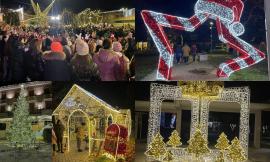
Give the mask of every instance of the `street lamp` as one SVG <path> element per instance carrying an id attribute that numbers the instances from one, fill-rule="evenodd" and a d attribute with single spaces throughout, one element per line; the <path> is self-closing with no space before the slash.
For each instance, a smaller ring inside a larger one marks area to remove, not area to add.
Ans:
<path id="1" fill-rule="evenodd" d="M 214 23 L 211 21 L 210 24 L 210 28 L 211 34 L 210 32 L 211 43 L 211 47 L 210 51 L 212 54 L 213 48 L 213 31 L 212 33 Z"/>

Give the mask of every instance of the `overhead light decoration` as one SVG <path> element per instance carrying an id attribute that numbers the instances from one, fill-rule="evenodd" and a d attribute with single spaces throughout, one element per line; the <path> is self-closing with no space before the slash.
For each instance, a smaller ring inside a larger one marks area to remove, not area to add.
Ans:
<path id="1" fill-rule="evenodd" d="M 195 81 L 180 81 L 179 84 L 182 92 L 182 96 L 191 98 L 206 97 L 215 98 L 215 99 L 219 97 L 220 92 L 224 89 L 224 83 L 222 82 L 217 82 Z"/>
<path id="2" fill-rule="evenodd" d="M 239 38 L 244 32 L 245 30 L 243 25 L 240 21 L 244 6 L 243 2 L 240 0 L 198 0 L 194 8 L 195 13 L 192 17 L 188 18 L 184 18 L 170 15 L 147 10 L 143 10 L 141 14 L 145 24 L 160 54 L 158 65 L 157 76 L 156 78 L 159 80 L 170 80 L 172 71 L 174 53 L 171 45 L 163 29 L 165 27 L 192 32 L 209 19 L 216 20 L 216 24 L 219 38 L 221 42 L 228 44 L 232 48 L 239 52 L 240 56 L 236 58 L 232 59 L 220 64 L 217 73 L 217 77 L 229 77 L 232 73 L 251 66 L 265 59 L 265 54 L 259 50 L 254 47 L 250 44 Z"/>

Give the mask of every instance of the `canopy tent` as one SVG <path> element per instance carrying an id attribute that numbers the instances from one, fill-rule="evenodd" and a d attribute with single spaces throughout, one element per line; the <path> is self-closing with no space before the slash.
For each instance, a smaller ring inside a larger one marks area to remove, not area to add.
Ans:
<path id="1" fill-rule="evenodd" d="M 53 115 L 57 121 L 59 119 L 65 127 L 65 131 L 64 136 L 67 140 L 67 150 L 70 151 L 70 146 L 71 132 L 75 130 L 72 128 L 76 125 L 73 123 L 77 121 L 73 118 L 77 118 L 82 117 L 86 118 L 89 143 L 89 154 L 91 154 L 91 144 L 95 143 L 95 141 L 99 141 L 103 142 L 105 139 L 105 134 L 107 127 L 114 123 L 127 127 L 128 131 L 128 136 L 130 136 L 131 128 L 131 117 L 130 110 L 124 109 L 118 110 L 100 99 L 91 93 L 87 91 L 79 86 L 75 84 L 70 90 L 55 110 L 54 109 Z"/>

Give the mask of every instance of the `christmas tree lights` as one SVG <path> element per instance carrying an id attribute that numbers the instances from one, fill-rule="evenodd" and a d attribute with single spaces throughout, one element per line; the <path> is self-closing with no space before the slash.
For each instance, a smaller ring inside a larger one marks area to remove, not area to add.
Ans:
<path id="1" fill-rule="evenodd" d="M 217 77 L 229 77 L 232 73 L 237 71 L 251 66 L 265 59 L 265 54 L 248 43 L 239 38 L 245 31 L 244 26 L 240 22 L 240 21 L 244 7 L 243 1 L 239 0 L 231 0 L 227 1 L 219 0 L 198 0 L 194 8 L 195 14 L 190 18 L 184 18 L 165 14 L 151 11 L 147 10 L 143 10 L 141 14 L 145 24 L 160 54 L 158 65 L 157 76 L 157 80 L 170 80 L 171 76 L 173 61 L 173 57 L 174 53 L 170 43 L 163 29 L 165 27 L 192 32 L 196 29 L 208 19 L 216 20 L 216 24 L 220 41 L 228 44 L 232 48 L 239 52 L 240 56 L 234 59 L 229 60 L 223 63 L 221 63 L 217 71 Z"/>
<path id="2" fill-rule="evenodd" d="M 229 150 L 228 156 L 232 161 L 233 162 L 245 161 L 247 159 L 245 155 L 245 153 L 240 143 L 240 142 L 236 136 L 232 141 L 230 147 L 228 148 L 228 152 Z"/>
<path id="3" fill-rule="evenodd" d="M 174 148 L 175 148 L 182 145 L 181 140 L 180 142 L 181 138 L 179 136 L 178 132 L 175 130 L 174 130 L 169 138 L 169 140 L 166 144 L 173 147 Z"/>
<path id="4" fill-rule="evenodd" d="M 220 89 L 213 91 L 214 93 L 204 93 L 204 95 L 198 95 L 198 98 L 192 97 L 188 97 L 193 95 L 186 92 L 188 91 L 183 92 L 183 85 L 177 86 L 165 85 L 153 83 L 151 84 L 149 117 L 148 128 L 147 144 L 149 145 L 153 138 L 160 130 L 160 118 L 162 103 L 165 100 L 175 100 L 173 101 L 182 100 L 189 101 L 191 104 L 191 124 L 190 135 L 194 134 L 196 130 L 196 125 L 200 124 L 202 134 L 206 137 L 208 137 L 208 131 L 209 109 L 211 102 L 220 102 L 237 103 L 241 106 L 240 113 L 239 138 L 241 145 L 244 150 L 246 156 L 248 156 L 248 144 L 249 122 L 249 112 L 250 94 L 248 87 L 222 88 L 224 87 L 220 85 L 221 88 L 213 88 L 217 86 L 208 86 L 212 89 Z M 171 152 L 176 156 L 185 155 L 185 151 L 181 148 L 177 148 L 169 147 Z M 201 94 L 203 93 L 199 93 L 198 86 L 195 91 L 190 91 L 196 94 Z M 211 154 L 215 155 L 217 152 L 211 150 Z M 189 85 L 196 85 L 195 83 Z M 199 88 L 204 90 L 206 88 Z M 210 94 L 210 97 L 206 95 Z M 219 92 L 217 94 L 214 92 Z M 205 84 L 208 85 L 209 83 Z"/>
<path id="5" fill-rule="evenodd" d="M 215 148 L 216 148 L 223 151 L 227 149 L 230 145 L 229 144 L 229 139 L 228 141 L 227 137 L 224 132 L 222 132 L 217 141 L 217 145 L 216 143 Z"/>
<path id="6" fill-rule="evenodd" d="M 167 151 L 166 149 L 166 145 L 163 141 L 163 137 L 159 134 L 161 133 L 157 133 L 155 137 L 154 137 L 152 142 L 148 145 L 148 150 L 144 153 L 148 156 L 154 159 L 159 160 L 163 160 L 164 156 Z"/>
<path id="7" fill-rule="evenodd" d="M 227 150 L 229 146 L 230 146 L 229 141 L 227 138 L 227 137 L 224 132 L 222 132 L 219 137 L 217 141 L 217 145 L 216 143 L 215 148 L 219 149 L 220 151 L 220 152 L 217 158 L 216 162 L 225 162 L 225 156 L 224 158 L 225 150 Z"/>
<path id="8" fill-rule="evenodd" d="M 207 139 L 206 138 L 203 134 L 199 128 L 197 128 L 195 132 L 192 136 L 188 142 L 187 152 L 191 154 L 194 154 L 196 158 L 198 158 L 202 155 L 204 155 L 208 153 L 210 153 L 210 151 L 207 145 L 208 145 Z"/>
<path id="9" fill-rule="evenodd" d="M 25 149 L 28 149 L 34 146 L 35 136 L 33 131 L 32 130 L 32 119 L 29 114 L 29 104 L 26 99 L 24 86 L 22 84 L 20 94 L 17 100 L 14 110 L 14 115 L 10 128 L 7 129 L 7 137 L 10 144 L 13 147 Z"/>

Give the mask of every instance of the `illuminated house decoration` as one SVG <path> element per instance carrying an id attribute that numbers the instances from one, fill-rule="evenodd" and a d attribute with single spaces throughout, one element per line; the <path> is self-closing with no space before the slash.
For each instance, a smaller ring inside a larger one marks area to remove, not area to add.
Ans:
<path id="1" fill-rule="evenodd" d="M 54 0 L 42 11 L 38 3 L 35 4 L 33 0 L 31 0 L 31 4 L 34 11 L 34 14 L 36 15 L 31 15 L 29 19 L 25 20 L 25 22 L 34 23 L 32 24 L 38 25 L 42 27 L 45 27 L 48 23 L 48 16 L 49 12 L 53 6 L 53 5 L 55 1 L 56 0 Z"/>
<path id="2" fill-rule="evenodd" d="M 70 151 L 71 149 L 70 142 L 73 136 L 70 135 L 75 132 L 75 120 L 72 118 L 84 118 L 87 126 L 88 135 L 89 143 L 89 156 L 93 151 L 92 145 L 98 142 L 104 143 L 106 134 L 105 133 L 107 129 L 111 124 L 115 124 L 120 125 L 127 128 L 128 136 L 128 140 L 131 132 L 131 114 L 129 109 L 122 109 L 118 110 L 113 107 L 100 99 L 96 96 L 77 85 L 73 85 L 69 92 L 67 94 L 58 106 L 54 111 L 52 115 L 56 117 L 54 118 L 61 121 L 65 128 L 64 138 L 68 139 L 67 140 L 67 150 Z M 97 152 L 100 153 L 100 150 Z"/>
<path id="3" fill-rule="evenodd" d="M 192 17 L 188 18 L 184 18 L 165 14 L 151 11 L 147 10 L 143 10 L 141 14 L 145 24 L 160 54 L 157 73 L 157 80 L 170 80 L 172 71 L 173 61 L 173 50 L 167 37 L 164 32 L 163 27 L 165 27 L 192 32 L 209 19 L 216 20 L 216 24 L 219 37 L 220 41 L 227 44 L 232 48 L 239 52 L 240 56 L 234 59 L 231 59 L 225 62 L 220 64 L 217 73 L 217 77 L 229 77 L 232 73 L 237 71 L 251 66 L 265 59 L 265 54 L 248 43 L 243 40 L 239 38 L 245 31 L 244 27 L 240 21 L 244 6 L 243 2 L 240 0 L 198 0 L 194 7 L 195 13 Z"/>
<path id="4" fill-rule="evenodd" d="M 202 133 L 204 137 L 208 137 L 208 131 L 209 111 L 210 103 L 215 102 L 224 102 L 237 103 L 241 106 L 240 113 L 239 136 L 240 143 L 244 151 L 245 156 L 248 157 L 248 144 L 249 130 L 250 96 L 250 92 L 248 87 L 243 87 L 225 88 L 221 85 L 219 85 L 215 82 L 196 81 L 184 83 L 181 83 L 180 86 L 175 86 L 159 84 L 151 84 L 150 95 L 150 106 L 148 128 L 148 134 L 147 138 L 148 150 L 150 144 L 155 136 L 160 132 L 160 118 L 162 110 L 161 109 L 163 101 L 168 100 L 174 100 L 172 101 L 183 100 L 191 102 L 191 114 L 190 137 L 196 132 L 196 126 L 200 125 Z M 168 150 L 172 152 L 175 157 L 188 156 L 185 148 L 171 148 L 167 147 Z M 218 154 L 217 150 L 212 149 L 209 156 L 214 157 Z"/>

